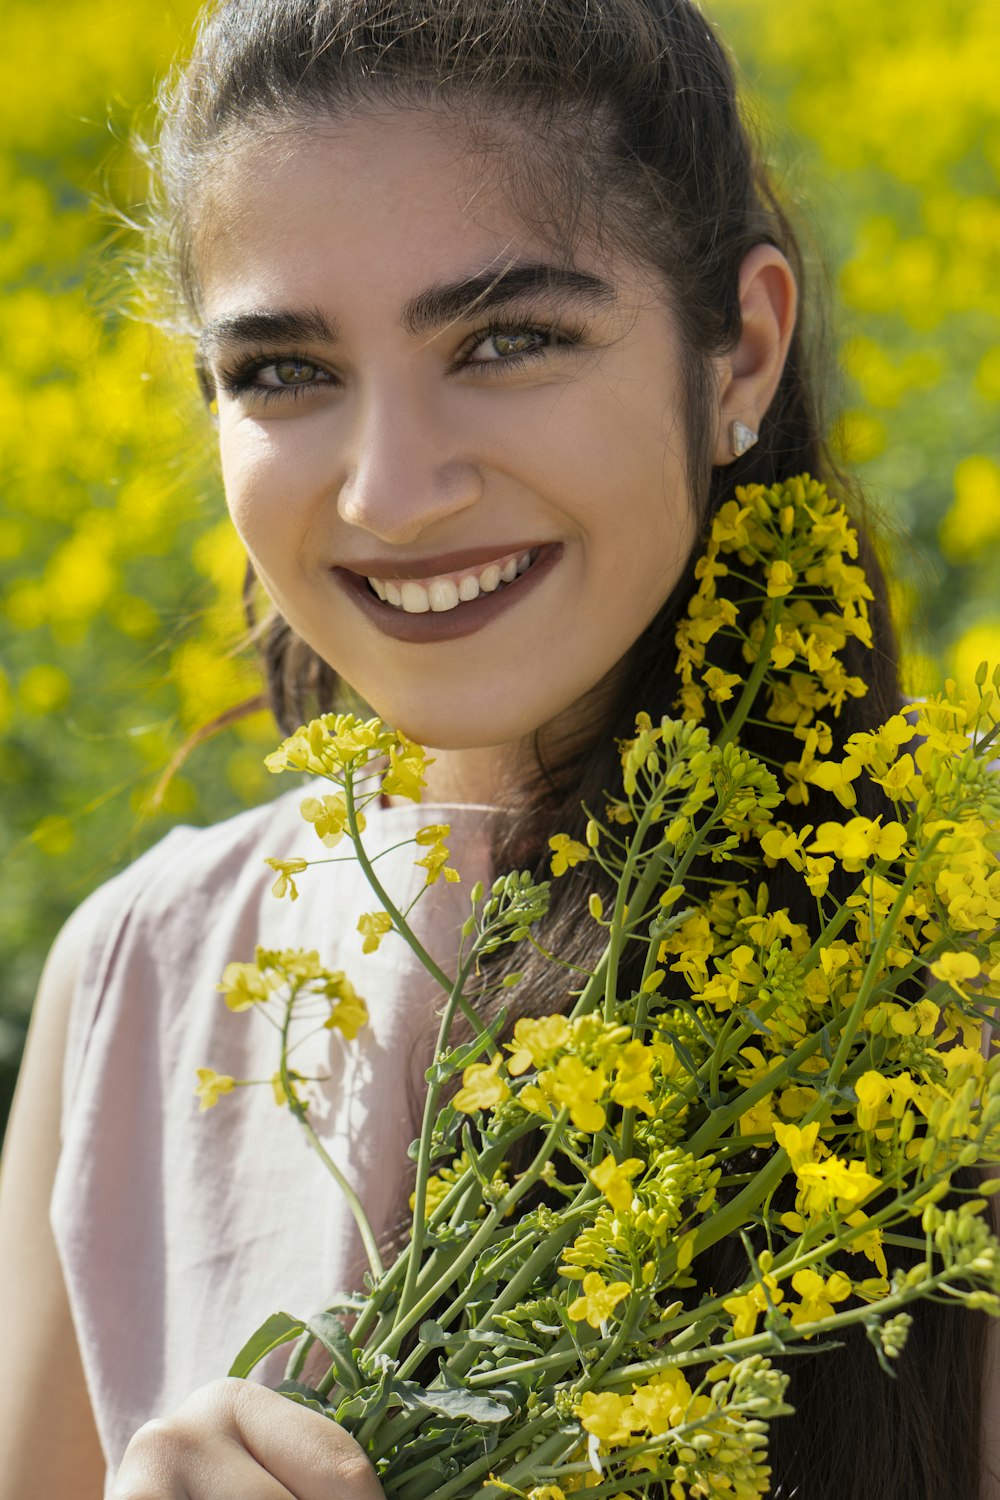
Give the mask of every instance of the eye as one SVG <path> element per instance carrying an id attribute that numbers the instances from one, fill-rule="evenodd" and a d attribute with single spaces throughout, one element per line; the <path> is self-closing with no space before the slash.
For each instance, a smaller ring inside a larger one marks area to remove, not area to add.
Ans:
<path id="1" fill-rule="evenodd" d="M 309 358 L 291 354 L 276 358 L 262 351 L 249 355 L 232 366 L 222 366 L 218 373 L 218 386 L 235 398 L 266 402 L 304 397 L 335 382 L 327 370 Z"/>
<path id="2" fill-rule="evenodd" d="M 548 355 L 584 345 L 587 335 L 584 329 L 559 324 L 550 326 L 510 322 L 502 324 L 494 322 L 475 331 L 468 340 L 457 367 L 474 370 L 482 374 L 500 376 L 530 363 L 543 362 Z"/>
<path id="3" fill-rule="evenodd" d="M 258 384 L 271 389 L 285 389 L 305 386 L 330 379 L 318 366 L 306 360 L 295 358 L 289 358 L 258 367 L 256 379 Z"/>
<path id="4" fill-rule="evenodd" d="M 487 351 L 485 359 L 470 359 L 470 363 L 475 363 L 522 358 L 549 346 L 553 341 L 553 334 L 543 330 L 528 327 L 515 329 L 492 330 L 486 336 L 478 335 L 479 340 L 471 352 Z"/>

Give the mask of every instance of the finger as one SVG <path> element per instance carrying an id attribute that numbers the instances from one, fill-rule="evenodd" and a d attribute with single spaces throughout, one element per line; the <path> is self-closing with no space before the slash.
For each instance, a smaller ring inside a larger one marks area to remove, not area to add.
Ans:
<path id="1" fill-rule="evenodd" d="M 215 1429 L 202 1411 L 196 1421 L 176 1415 L 170 1419 L 150 1421 L 137 1431 L 130 1443 L 107 1500 L 297 1500 L 290 1490 L 261 1467 L 237 1435 Z"/>
<path id="2" fill-rule="evenodd" d="M 384 1495 L 365 1453 L 349 1434 L 329 1418 L 291 1402 L 278 1393 L 252 1383 L 233 1379 L 215 1382 L 211 1388 L 232 1423 L 231 1430 L 264 1471 L 288 1490 L 295 1500 L 384 1500 Z"/>

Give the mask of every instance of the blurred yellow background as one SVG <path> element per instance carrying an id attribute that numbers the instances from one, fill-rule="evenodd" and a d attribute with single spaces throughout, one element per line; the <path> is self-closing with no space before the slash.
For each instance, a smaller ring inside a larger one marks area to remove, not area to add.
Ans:
<path id="1" fill-rule="evenodd" d="M 86 892 L 180 819 L 212 821 L 272 792 L 260 758 L 274 733 L 261 713 L 197 750 L 154 811 L 150 794 L 186 733 L 258 689 L 254 666 L 239 652 L 241 556 L 225 518 L 207 423 L 195 392 L 188 353 L 130 314 L 138 246 L 121 221 L 141 206 L 144 179 L 129 137 L 145 124 L 156 81 L 190 36 L 194 0 L 65 0 L 57 7 L 7 0 L 0 72 L 0 432 L 0 786 L 4 897 L 0 914 L 0 1121 L 4 1114 L 42 956 L 60 921 Z M 946 674 L 969 678 L 981 656 L 1000 659 L 1000 120 L 1000 9 L 995 0 L 719 0 L 705 7 L 742 63 L 752 115 L 812 247 L 812 282 L 829 303 L 844 376 L 830 398 L 832 431 L 846 459 L 857 466 L 890 535 L 909 689 L 932 687 Z"/>

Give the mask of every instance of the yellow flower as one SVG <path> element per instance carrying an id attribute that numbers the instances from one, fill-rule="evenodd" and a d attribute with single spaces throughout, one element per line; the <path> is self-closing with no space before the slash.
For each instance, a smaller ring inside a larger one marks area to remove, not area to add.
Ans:
<path id="1" fill-rule="evenodd" d="M 856 1080 L 854 1087 L 858 1102 L 857 1117 L 859 1127 L 867 1132 L 873 1130 L 886 1118 L 891 1118 L 891 1111 L 886 1108 L 890 1100 L 891 1088 L 891 1081 L 876 1071 L 867 1071 Z"/>
<path id="2" fill-rule="evenodd" d="M 454 1095 L 453 1106 L 460 1111 L 470 1113 L 476 1110 L 492 1108 L 510 1098 L 510 1090 L 505 1080 L 499 1076 L 499 1069 L 503 1061 L 501 1053 L 497 1053 L 489 1064 L 475 1063 L 466 1068 L 463 1073 L 463 1087 Z"/>
<path id="3" fill-rule="evenodd" d="M 200 1101 L 199 1110 L 203 1111 L 215 1106 L 220 1096 L 229 1093 L 235 1086 L 235 1079 L 228 1075 L 223 1075 L 210 1068 L 197 1068 L 198 1084 L 194 1090 Z"/>
<path id="4" fill-rule="evenodd" d="M 852 783 L 861 773 L 862 767 L 860 761 L 849 755 L 841 763 L 827 761 L 814 763 L 806 773 L 806 779 L 811 783 L 831 792 L 845 808 L 855 807 L 857 799 Z"/>
<path id="5" fill-rule="evenodd" d="M 981 970 L 980 962 L 976 956 L 967 952 L 948 952 L 940 955 L 930 966 L 930 970 L 934 977 L 947 983 L 958 993 L 967 997 L 964 985 L 978 978 Z"/>
<path id="6" fill-rule="evenodd" d="M 739 1134 L 744 1135 L 771 1135 L 777 1122 L 774 1112 L 773 1094 L 769 1093 L 755 1105 L 745 1110 L 739 1117 Z"/>
<path id="7" fill-rule="evenodd" d="M 357 931 L 363 935 L 363 953 L 369 953 L 377 950 L 381 940 L 392 928 L 392 920 L 387 912 L 376 912 L 362 915 L 357 924 Z"/>
<path id="8" fill-rule="evenodd" d="M 631 1180 L 644 1166 L 643 1160 L 629 1158 L 620 1163 L 616 1162 L 614 1157 L 609 1155 L 589 1173 L 590 1179 L 599 1189 L 617 1213 L 625 1213 L 631 1206 L 633 1195 Z"/>
<path id="9" fill-rule="evenodd" d="M 362 1026 L 368 1023 L 369 1017 L 367 1006 L 364 999 L 354 993 L 352 988 L 350 993 L 337 1000 L 324 1024 L 325 1029 L 340 1031 L 348 1041 L 354 1040 Z"/>
<path id="10" fill-rule="evenodd" d="M 522 1074 L 531 1066 L 544 1067 L 554 1060 L 556 1054 L 569 1044 L 571 1033 L 569 1023 L 565 1015 L 559 1014 L 536 1018 L 521 1018 L 515 1023 L 512 1042 L 505 1045 L 512 1054 L 508 1065 L 508 1072 L 515 1076 Z"/>
<path id="11" fill-rule="evenodd" d="M 582 1295 L 569 1305 L 568 1315 L 576 1321 L 584 1321 L 597 1330 L 608 1320 L 617 1305 L 630 1294 L 632 1288 L 628 1282 L 622 1281 L 606 1284 L 598 1272 L 592 1271 L 583 1276 Z M 591 1432 L 595 1429 L 588 1427 Z"/>
<path id="12" fill-rule="evenodd" d="M 851 1296 L 852 1288 L 850 1280 L 840 1272 L 835 1272 L 824 1281 L 823 1277 L 811 1268 L 793 1274 L 792 1285 L 801 1298 L 799 1304 L 789 1307 L 791 1323 L 796 1327 L 834 1315 L 834 1303 L 842 1301 Z"/>
<path id="13" fill-rule="evenodd" d="M 829 857 L 818 857 L 807 856 L 805 860 L 804 880 L 807 886 L 814 897 L 819 898 L 827 892 L 830 875 L 835 865 L 835 861 Z"/>
<path id="14" fill-rule="evenodd" d="M 812 832 L 812 825 L 806 825 L 798 831 L 782 821 L 767 831 L 760 841 L 761 848 L 768 861 L 786 860 L 796 871 L 804 869 L 805 857 L 802 849 L 806 839 Z"/>
<path id="15" fill-rule="evenodd" d="M 424 788 L 426 766 L 434 762 L 428 760 L 423 748 L 399 733 L 397 737 L 398 743 L 389 747 L 389 768 L 382 779 L 382 791 L 388 795 L 398 795 L 418 803 L 422 800 L 422 792 Z"/>
<path id="16" fill-rule="evenodd" d="M 750 545 L 750 532 L 747 522 L 752 513 L 749 505 L 741 505 L 735 500 L 729 500 L 721 506 L 713 520 L 711 530 L 711 539 L 715 544 L 730 543 L 734 551 Z"/>
<path id="17" fill-rule="evenodd" d="M 559 833 L 549 839 L 549 848 L 554 851 L 550 866 L 553 876 L 561 876 L 568 869 L 589 858 L 590 851 L 586 845 L 572 839 L 568 835 Z"/>
<path id="18" fill-rule="evenodd" d="M 772 599 L 781 598 L 790 593 L 795 584 L 795 572 L 791 565 L 785 560 L 777 559 L 771 563 L 767 573 L 767 596 Z"/>
<path id="19" fill-rule="evenodd" d="M 270 985 L 256 962 L 230 962 L 225 967 L 220 984 L 215 988 L 224 994 L 227 1007 L 234 1012 L 241 1012 L 256 1004 L 267 1002 L 272 992 Z"/>
<path id="20" fill-rule="evenodd" d="M 632 1431 L 645 1431 L 651 1434 L 663 1433 L 682 1424 L 692 1405 L 692 1390 L 682 1372 L 678 1370 L 667 1370 L 651 1377 L 649 1381 L 634 1388 L 626 1409 L 626 1417 Z M 691 1414 L 696 1417 L 701 1414 L 697 1410 Z"/>
<path id="21" fill-rule="evenodd" d="M 340 777 L 345 770 L 361 770 L 374 755 L 389 751 L 390 756 L 398 738 L 376 718 L 365 722 L 350 714 L 327 714 L 299 728 L 265 759 L 265 765 L 273 774 L 287 770 L 306 771 L 315 775 Z"/>
<path id="22" fill-rule="evenodd" d="M 654 1107 L 649 1097 L 654 1087 L 651 1069 L 655 1060 L 655 1054 L 652 1048 L 637 1040 L 630 1040 L 618 1051 L 614 1061 L 615 1077 L 611 1090 L 611 1099 L 626 1108 L 637 1108 L 651 1116 L 654 1112 Z"/>
<path id="23" fill-rule="evenodd" d="M 831 1157 L 823 1161 L 805 1161 L 795 1167 L 799 1190 L 798 1201 L 803 1212 L 812 1217 L 824 1214 L 835 1204 L 840 1212 L 846 1212 L 860 1204 L 881 1186 L 879 1179 L 867 1172 L 860 1161 Z"/>
<path id="24" fill-rule="evenodd" d="M 853 1238 L 848 1248 L 854 1253 L 863 1253 L 876 1267 L 884 1278 L 887 1274 L 887 1264 L 883 1246 L 883 1234 L 881 1228 L 872 1224 L 864 1233 Z M 859 1227 L 869 1223 L 868 1218 L 861 1209 L 846 1217 L 845 1222 L 852 1227 Z"/>
<path id="25" fill-rule="evenodd" d="M 732 699 L 734 687 L 743 681 L 739 673 L 727 673 L 717 667 L 710 667 L 703 675 L 703 681 L 709 692 L 709 697 L 714 701 L 720 703 Z"/>
<path id="26" fill-rule="evenodd" d="M 859 872 L 870 859 L 892 861 L 898 859 L 905 845 L 907 837 L 906 829 L 899 822 L 891 822 L 882 827 L 880 816 L 873 820 L 861 817 L 850 818 L 846 823 L 828 822 L 819 825 L 814 842 L 808 847 L 811 853 L 832 853 L 847 872 Z"/>
<path id="27" fill-rule="evenodd" d="M 450 833 L 450 825 L 445 824 L 427 826 L 418 831 L 415 837 L 416 844 L 425 847 L 430 846 L 429 851 L 423 858 L 414 862 L 427 870 L 426 885 L 430 886 L 434 884 L 442 873 L 448 882 L 457 883 L 460 879 L 459 872 L 445 865 L 450 853 L 443 841 Z"/>
<path id="28" fill-rule="evenodd" d="M 884 790 L 891 800 L 898 801 L 904 800 L 914 802 L 918 799 L 923 789 L 922 778 L 917 774 L 912 755 L 908 753 L 901 757 L 881 776 L 872 775 L 871 779 Z"/>
<path id="29" fill-rule="evenodd" d="M 539 1081 L 544 1091 L 563 1107 L 568 1107 L 573 1124 L 582 1131 L 593 1132 L 603 1128 L 606 1116 L 604 1108 L 596 1102 L 604 1091 L 606 1081 L 603 1068 L 588 1069 L 578 1057 L 570 1055 L 560 1058 L 554 1071 L 540 1075 Z"/>
<path id="30" fill-rule="evenodd" d="M 625 1417 L 626 1403 L 623 1397 L 613 1392 L 586 1392 L 581 1397 L 575 1411 L 584 1429 L 597 1437 L 602 1444 L 607 1447 L 627 1442 L 630 1436 L 630 1428 Z"/>
<path id="31" fill-rule="evenodd" d="M 303 818 L 312 824 L 317 835 L 326 847 L 333 847 L 341 840 L 348 826 L 347 806 L 343 794 L 326 794 L 322 798 L 306 797 L 300 804 L 300 811 Z M 359 811 L 356 816 L 359 831 L 364 831 L 366 824 L 364 814 Z"/>
<path id="32" fill-rule="evenodd" d="M 801 1128 L 792 1124 L 787 1125 L 776 1123 L 774 1129 L 778 1143 L 788 1154 L 793 1169 L 797 1171 L 802 1164 L 814 1160 L 816 1151 L 819 1123 L 815 1121 Z"/>
<path id="33" fill-rule="evenodd" d="M 744 1294 L 725 1299 L 722 1305 L 733 1317 L 733 1332 L 736 1340 L 752 1336 L 755 1331 L 758 1317 L 767 1309 L 769 1292 L 771 1305 L 777 1305 L 783 1300 L 784 1292 L 773 1275 L 766 1274 L 763 1279 L 763 1283 L 757 1283 Z"/>
<path id="34" fill-rule="evenodd" d="M 264 863 L 279 873 L 272 887 L 272 894 L 279 899 L 287 893 L 294 902 L 298 896 L 298 891 L 294 881 L 293 876 L 302 872 L 308 867 L 308 861 L 300 858 L 292 858 L 285 860 L 280 860 L 272 858 L 265 858 Z"/>

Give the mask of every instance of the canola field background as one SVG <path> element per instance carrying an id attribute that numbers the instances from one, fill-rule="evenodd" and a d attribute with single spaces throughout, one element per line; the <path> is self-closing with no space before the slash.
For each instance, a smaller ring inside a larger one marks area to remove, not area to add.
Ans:
<path id="1" fill-rule="evenodd" d="M 158 78 L 191 34 L 193 0 L 65 0 L 56 8 L 7 0 L 0 77 L 0 849 L 0 1129 L 4 1119 L 43 955 L 60 923 L 81 898 L 179 821 L 211 822 L 277 791 L 260 762 L 275 733 L 260 713 L 195 750 L 158 802 L 155 789 L 172 756 L 199 725 L 258 691 L 256 669 L 239 651 L 241 557 L 226 520 L 207 427 L 184 350 L 129 314 L 137 242 L 121 221 L 142 211 L 143 173 L 129 140 Z M 935 687 L 947 674 L 969 679 L 982 656 L 1000 660 L 1000 98 L 994 72 L 1000 49 L 1000 6 L 985 0 L 710 0 L 706 7 L 743 64 L 753 116 L 790 201 L 807 223 L 814 286 L 825 289 L 843 375 L 830 400 L 835 443 L 863 477 L 896 561 L 895 595 L 911 692 Z"/>

